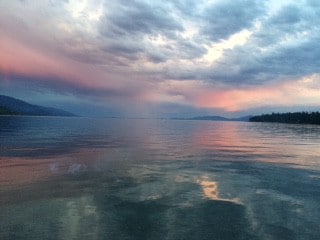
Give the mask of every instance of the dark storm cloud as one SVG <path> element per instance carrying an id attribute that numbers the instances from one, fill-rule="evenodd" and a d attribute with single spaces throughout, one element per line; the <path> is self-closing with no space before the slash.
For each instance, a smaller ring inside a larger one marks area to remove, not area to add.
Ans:
<path id="1" fill-rule="evenodd" d="M 225 1 L 221 1 L 215 2 L 210 6 L 207 7 L 202 14 L 201 17 L 204 18 L 205 24 L 204 28 L 202 29 L 202 33 L 207 36 L 213 41 L 221 40 L 222 39 L 226 39 L 232 35 L 246 28 L 249 28 L 253 26 L 255 20 L 262 16 L 263 10 L 263 1 L 250 0 L 242 1 L 234 1 L 229 0 Z"/>

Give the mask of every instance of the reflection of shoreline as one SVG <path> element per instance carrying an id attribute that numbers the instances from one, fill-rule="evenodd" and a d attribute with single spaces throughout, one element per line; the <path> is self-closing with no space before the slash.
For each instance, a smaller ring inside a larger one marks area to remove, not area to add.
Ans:
<path id="1" fill-rule="evenodd" d="M 198 180 L 197 183 L 201 186 L 203 190 L 203 194 L 205 198 L 216 201 L 230 202 L 232 203 L 241 204 L 240 199 L 236 198 L 232 199 L 228 199 L 219 197 L 218 183 L 213 181 L 205 180 Z"/>

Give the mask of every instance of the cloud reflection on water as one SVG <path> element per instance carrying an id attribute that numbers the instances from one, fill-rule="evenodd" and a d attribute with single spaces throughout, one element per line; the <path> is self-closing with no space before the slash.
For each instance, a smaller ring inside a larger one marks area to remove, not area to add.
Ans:
<path id="1" fill-rule="evenodd" d="M 21 139 L 21 145 L 27 145 L 34 135 L 38 136 L 33 143 L 39 151 L 45 151 L 50 145 L 49 137 L 54 144 L 62 142 L 61 146 L 70 145 L 61 151 L 51 155 L 47 153 L 35 158 L 27 154 L 15 156 L 0 156 L 0 238 L 12 240 L 8 236 L 14 232 L 30 235 L 20 239 L 34 239 L 33 233 L 52 233 L 52 239 L 69 239 L 73 238 L 102 239 L 106 236 L 115 239 L 184 239 L 185 235 L 193 239 L 222 239 L 223 234 L 230 234 L 230 239 L 241 239 L 232 236 L 247 236 L 242 239 L 281 239 L 283 232 L 290 236 L 302 236 L 308 239 L 319 235 L 319 171 L 315 169 L 310 170 L 307 165 L 313 158 L 314 166 L 318 166 L 319 150 L 317 145 L 320 128 L 312 126 L 296 126 L 262 124 L 183 121 L 149 121 L 147 126 L 143 121 L 134 131 L 130 131 L 135 125 L 136 120 L 103 120 L 104 125 L 81 133 L 81 128 L 71 128 L 74 124 L 69 122 L 70 130 L 54 138 L 62 123 L 52 130 L 46 138 L 40 136 L 46 127 L 29 129 L 26 125 L 23 133 L 32 132 Z M 5 147 L 14 147 L 20 131 L 16 130 L 16 137 L 12 137 L 12 133 L 0 136 L 1 143 L 7 139 Z M 300 164 L 303 169 L 294 169 L 285 162 Z M 248 230 L 256 237 L 247 237 Z M 47 140 L 46 144 L 41 145 L 42 138 Z M 273 162 L 282 164 L 270 164 L 265 162 Z"/>
<path id="2" fill-rule="evenodd" d="M 232 199 L 222 198 L 219 196 L 219 193 L 218 182 L 212 181 L 208 181 L 210 180 L 206 177 L 204 177 L 203 180 L 199 180 L 197 181 L 202 188 L 204 197 L 210 199 L 210 200 L 219 201 L 230 202 L 234 203 L 241 204 L 241 203 L 240 199 L 236 198 Z"/>

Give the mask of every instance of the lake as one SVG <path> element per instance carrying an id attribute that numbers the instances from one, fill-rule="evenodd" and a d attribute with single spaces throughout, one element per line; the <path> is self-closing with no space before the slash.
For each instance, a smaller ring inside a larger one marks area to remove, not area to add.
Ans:
<path id="1" fill-rule="evenodd" d="M 89 239 L 184 239 L 227 239 L 269 239 L 320 239 L 320 126 L 260 123 L 166 120 L 39 117 L 0 117 L 0 240 Z"/>

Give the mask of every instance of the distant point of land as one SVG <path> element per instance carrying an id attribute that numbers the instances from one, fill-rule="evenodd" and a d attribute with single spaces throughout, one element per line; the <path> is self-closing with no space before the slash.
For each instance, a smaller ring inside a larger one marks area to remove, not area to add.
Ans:
<path id="1" fill-rule="evenodd" d="M 318 112 L 292 112 L 294 113 L 288 112 L 290 113 L 279 113 L 265 114 L 258 116 L 254 116 L 249 119 L 250 122 L 269 122 L 279 123 L 300 124 L 315 124 L 320 125 L 320 113 Z"/>
<path id="2" fill-rule="evenodd" d="M 40 106 L 31 104 L 21 100 L 14 98 L 8 96 L 0 95 L 0 115 L 11 115 L 32 116 L 67 116 L 71 117 L 72 116 L 77 116 L 72 113 L 59 109 L 55 108 L 47 107 Z"/>

